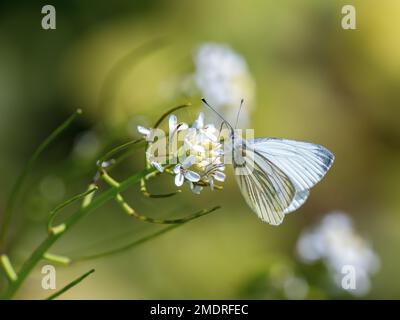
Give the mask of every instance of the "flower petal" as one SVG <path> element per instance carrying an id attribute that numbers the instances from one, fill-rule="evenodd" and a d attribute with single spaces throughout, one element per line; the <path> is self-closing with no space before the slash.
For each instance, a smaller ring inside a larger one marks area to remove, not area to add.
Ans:
<path id="1" fill-rule="evenodd" d="M 185 130 L 189 128 L 188 124 L 187 124 L 183 122 L 181 123 L 179 123 L 176 128 L 177 131 L 180 131 Z"/>
<path id="2" fill-rule="evenodd" d="M 143 135 L 146 136 L 148 136 L 150 134 L 151 130 L 142 126 L 138 125 L 137 128 L 138 132 Z"/>
<path id="3" fill-rule="evenodd" d="M 214 189 L 214 182 L 212 178 L 210 178 L 208 182 L 209 182 L 210 189 L 213 191 Z"/>
<path id="4" fill-rule="evenodd" d="M 202 129 L 204 125 L 204 113 L 202 112 L 200 112 L 198 117 L 194 122 L 192 126 L 193 128 L 198 129 Z"/>
<path id="5" fill-rule="evenodd" d="M 181 164 L 178 164 L 174 167 L 173 172 L 176 174 L 180 173 L 182 166 Z"/>
<path id="6" fill-rule="evenodd" d="M 177 123 L 177 117 L 174 115 L 170 115 L 169 120 L 169 129 L 170 133 L 174 131 L 175 131 Z"/>
<path id="7" fill-rule="evenodd" d="M 179 187 L 183 185 L 184 181 L 184 175 L 180 173 L 178 173 L 175 177 L 175 185 Z"/>
<path id="8" fill-rule="evenodd" d="M 163 166 L 159 163 L 155 161 L 151 162 L 151 165 L 156 168 L 159 172 L 163 172 L 164 170 Z"/>
<path id="9" fill-rule="evenodd" d="M 203 187 L 198 185 L 194 185 L 191 181 L 190 183 L 190 187 L 192 192 L 196 194 L 200 194 L 203 189 Z"/>
<path id="10" fill-rule="evenodd" d="M 203 153 L 205 152 L 205 148 L 203 146 L 196 144 L 194 145 L 191 146 L 191 147 L 194 151 L 198 152 Z"/>
<path id="11" fill-rule="evenodd" d="M 225 178 L 225 174 L 224 173 L 219 171 L 215 171 L 214 176 L 215 180 L 222 182 L 224 182 Z"/>
<path id="12" fill-rule="evenodd" d="M 200 175 L 197 173 L 193 171 L 192 171 L 189 170 L 184 173 L 184 177 L 188 180 L 192 182 L 196 182 L 200 180 Z"/>
<path id="13" fill-rule="evenodd" d="M 194 164 L 195 164 L 196 160 L 195 156 L 193 155 L 191 155 L 187 157 L 182 163 L 182 167 L 185 169 L 189 168 L 190 167 Z"/>

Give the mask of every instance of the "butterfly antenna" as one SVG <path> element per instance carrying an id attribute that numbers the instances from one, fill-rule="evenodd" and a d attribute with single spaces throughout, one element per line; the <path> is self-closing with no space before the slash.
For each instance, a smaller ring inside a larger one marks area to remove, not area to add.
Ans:
<path id="1" fill-rule="evenodd" d="M 233 130 L 233 128 L 229 123 L 229 122 L 225 120 L 223 116 L 219 113 L 209 104 L 208 103 L 203 97 L 202 99 L 201 99 L 203 103 L 219 117 L 223 122 L 224 123 L 228 125 L 231 130 Z"/>
<path id="2" fill-rule="evenodd" d="M 239 109 L 236 117 L 235 127 L 236 129 L 238 124 L 239 118 L 239 117 L 242 107 L 244 103 L 244 99 L 242 98 L 241 100 Z"/>

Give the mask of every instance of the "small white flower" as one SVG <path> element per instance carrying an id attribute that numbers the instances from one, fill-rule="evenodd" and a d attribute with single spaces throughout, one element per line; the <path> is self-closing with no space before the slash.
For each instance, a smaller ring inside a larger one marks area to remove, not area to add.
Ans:
<path id="1" fill-rule="evenodd" d="M 204 113 L 200 112 L 198 117 L 194 122 L 191 129 L 190 129 L 192 134 L 196 132 L 198 130 L 200 134 L 199 135 L 198 140 L 207 139 L 213 142 L 217 142 L 218 140 L 218 131 L 213 124 L 204 125 Z"/>
<path id="2" fill-rule="evenodd" d="M 154 167 L 160 172 L 164 172 L 163 161 L 165 161 L 165 156 L 169 158 L 169 163 L 186 156 L 185 160 L 175 166 L 173 170 L 175 183 L 178 187 L 182 186 L 186 180 L 192 192 L 198 194 L 208 185 L 213 189 L 214 187 L 214 180 L 221 182 L 225 181 L 225 175 L 222 171 L 224 170 L 223 159 L 224 150 L 222 145 L 219 141 L 219 131 L 211 124 L 205 124 L 204 113 L 200 113 L 190 128 L 185 122 L 178 122 L 176 115 L 171 115 L 168 120 L 169 132 L 169 140 L 166 140 L 168 144 L 167 150 L 168 154 L 160 154 L 160 151 L 152 139 L 153 133 L 156 129 L 149 129 L 138 125 L 138 131 L 145 136 L 146 140 L 151 140 L 146 151 L 146 157 L 147 163 Z M 178 132 L 182 132 L 182 136 L 183 140 L 177 138 Z"/>
<path id="3" fill-rule="evenodd" d="M 223 182 L 225 181 L 225 173 L 221 172 L 225 169 L 223 165 L 213 165 L 215 166 L 208 165 L 208 167 L 212 167 L 210 169 L 206 170 L 205 179 L 208 183 L 210 187 L 211 190 L 214 190 L 214 178 L 216 181 Z"/>
<path id="4" fill-rule="evenodd" d="M 204 113 L 202 112 L 200 112 L 198 117 L 193 123 L 192 128 L 197 129 L 202 129 L 204 126 Z"/>
<path id="5" fill-rule="evenodd" d="M 180 164 L 177 164 L 173 170 L 176 175 L 175 178 L 175 185 L 179 187 L 183 185 L 185 179 L 186 179 L 191 182 L 198 182 L 200 179 L 200 175 L 194 171 L 188 170 L 195 162 L 196 158 L 192 155 L 188 157 Z"/>
<path id="6" fill-rule="evenodd" d="M 189 183 L 191 191 L 196 194 L 200 194 L 203 189 L 203 187 L 199 185 L 197 185 L 190 181 Z"/>
<path id="7" fill-rule="evenodd" d="M 153 153 L 152 154 L 151 150 L 147 150 L 146 153 L 146 157 L 147 163 L 150 163 L 150 165 L 157 169 L 160 173 L 164 172 L 164 167 L 157 161 L 156 160 Z"/>

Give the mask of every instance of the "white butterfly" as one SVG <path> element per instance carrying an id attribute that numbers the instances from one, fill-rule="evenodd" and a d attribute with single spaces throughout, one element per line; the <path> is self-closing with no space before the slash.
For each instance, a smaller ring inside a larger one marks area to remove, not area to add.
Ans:
<path id="1" fill-rule="evenodd" d="M 216 113 L 230 129 L 232 160 L 236 178 L 242 194 L 250 208 L 265 222 L 274 225 L 281 224 L 286 214 L 294 211 L 304 204 L 309 195 L 309 189 L 321 180 L 332 165 L 335 156 L 323 146 L 306 142 L 275 138 L 257 138 L 253 140 L 244 140 L 236 135 L 232 126 L 220 115 L 203 99 L 204 103 Z"/>

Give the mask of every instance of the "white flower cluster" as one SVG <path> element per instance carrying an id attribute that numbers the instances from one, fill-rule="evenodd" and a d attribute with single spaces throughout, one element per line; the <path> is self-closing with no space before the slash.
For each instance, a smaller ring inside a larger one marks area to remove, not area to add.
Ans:
<path id="1" fill-rule="evenodd" d="M 225 168 L 223 161 L 223 146 L 219 140 L 219 132 L 212 123 L 205 125 L 204 120 L 204 113 L 200 113 L 198 117 L 191 126 L 183 122 L 179 123 L 175 115 L 171 115 L 168 122 L 169 126 L 168 140 L 164 139 L 164 141 L 168 141 L 165 148 L 168 152 L 168 163 L 159 161 L 151 147 L 157 135 L 157 130 L 138 126 L 138 130 L 146 139 L 150 146 L 146 154 L 147 161 L 160 172 L 164 172 L 165 167 L 175 164 L 171 172 L 175 175 L 175 185 L 180 188 L 186 181 L 194 193 L 198 194 L 202 191 L 204 187 L 209 186 L 213 191 L 214 187 L 214 181 L 224 182 L 225 178 L 224 172 Z"/>
<path id="2" fill-rule="evenodd" d="M 310 230 L 303 232 L 298 241 L 297 246 L 297 250 L 300 257 L 303 261 L 309 263 L 322 260 L 331 272 L 333 280 L 340 286 L 343 277 L 342 270 L 344 266 L 351 266 L 355 269 L 356 286 L 353 290 L 349 290 L 350 293 L 357 295 L 363 295 L 369 292 L 370 284 L 370 276 L 378 270 L 379 266 L 379 259 L 369 243 L 354 231 L 352 221 L 349 216 L 341 212 L 333 212 L 324 217 L 319 225 Z"/>
<path id="3" fill-rule="evenodd" d="M 197 87 L 201 92 L 202 96 L 208 100 L 229 122 L 234 123 L 236 116 L 238 105 L 242 98 L 246 101 L 246 108 L 240 118 L 240 121 L 243 126 L 248 126 L 249 115 L 255 94 L 255 83 L 249 71 L 245 60 L 228 46 L 214 43 L 205 43 L 196 51 L 194 59 L 196 70 L 194 76 L 194 80 Z"/>

